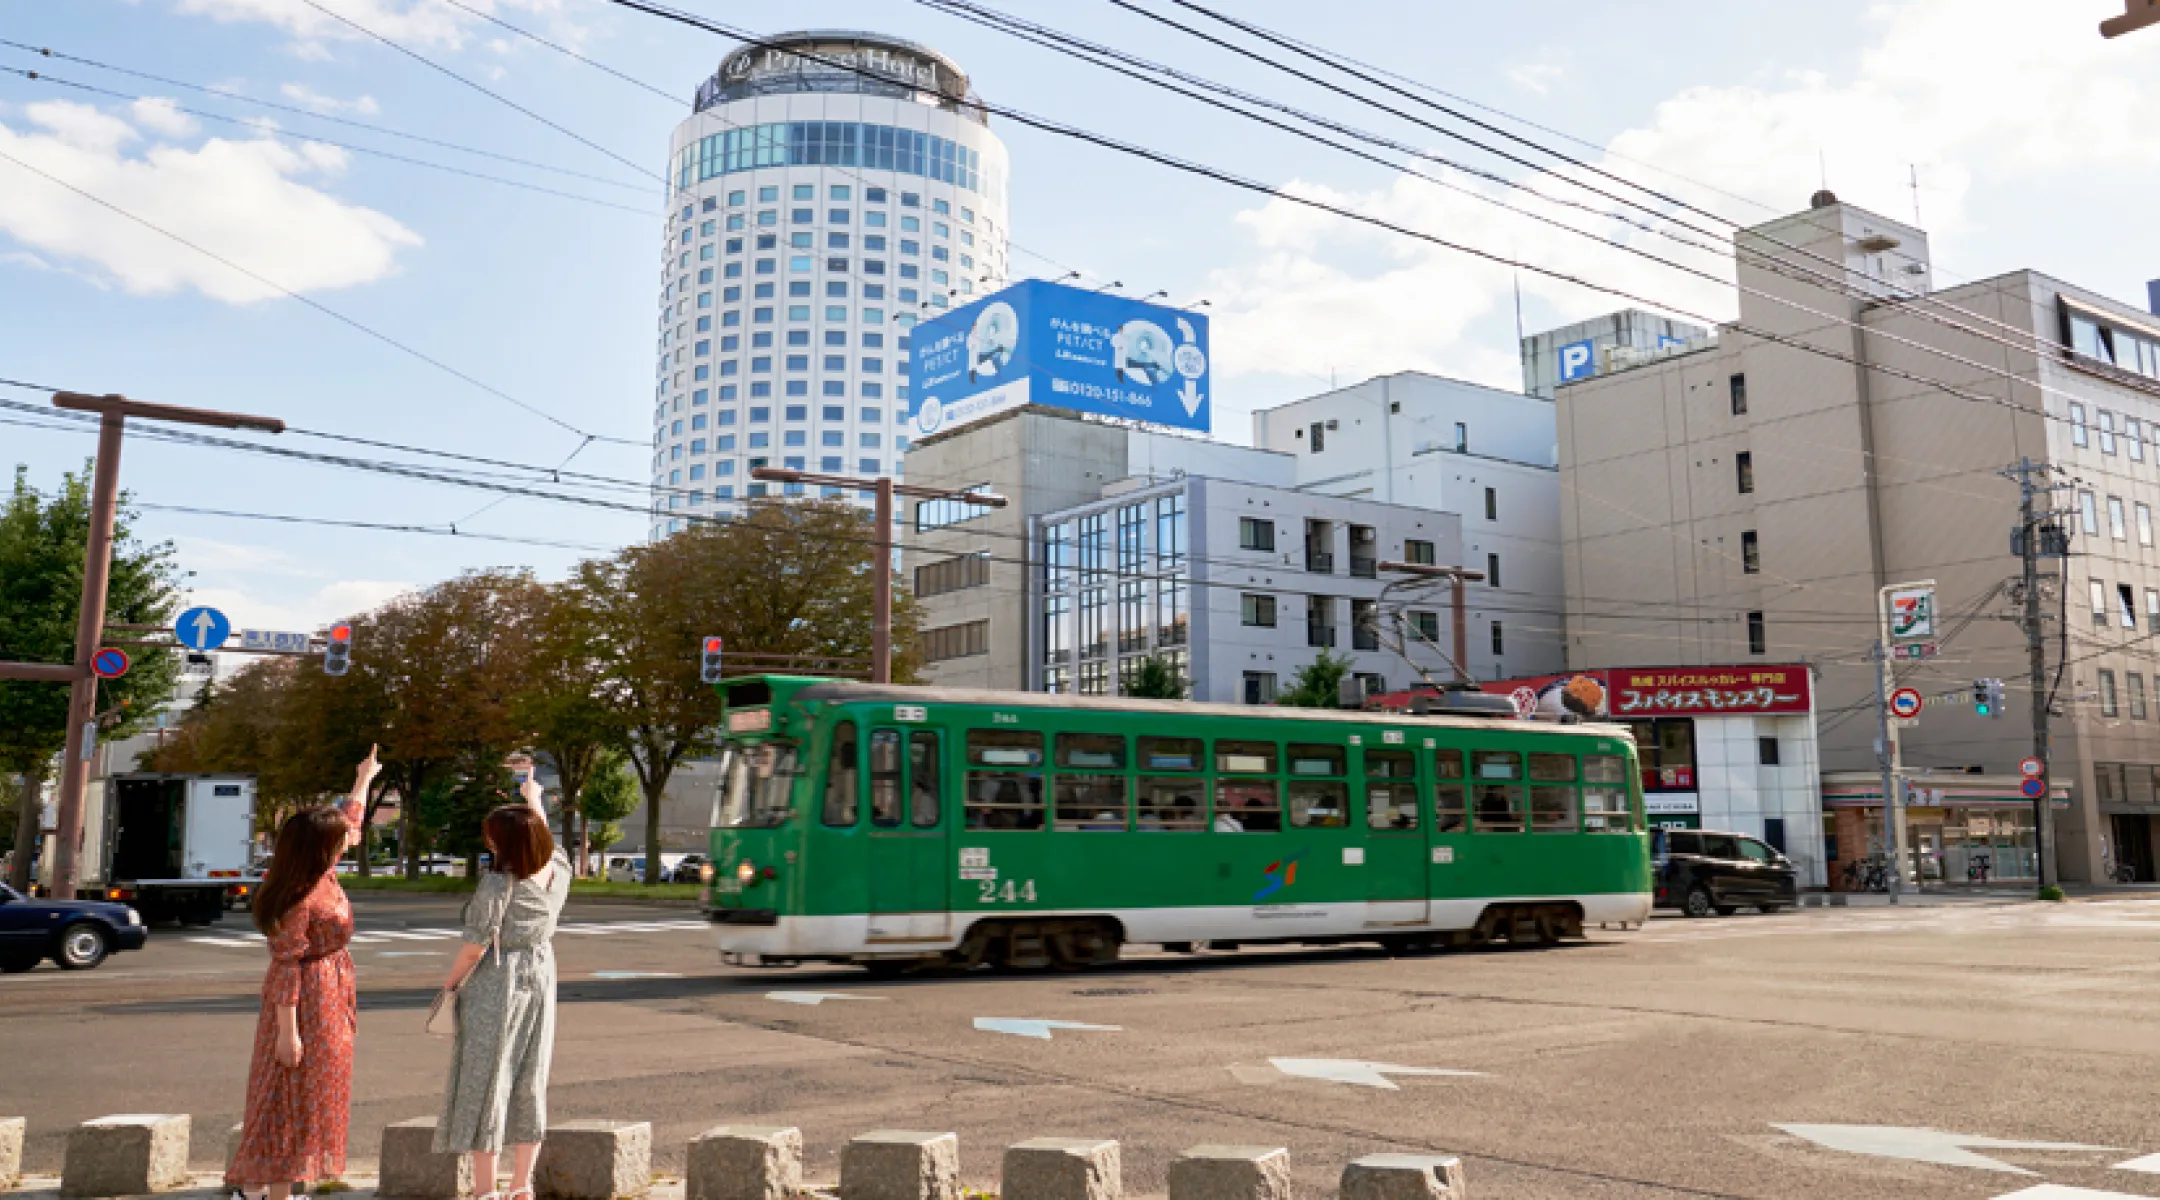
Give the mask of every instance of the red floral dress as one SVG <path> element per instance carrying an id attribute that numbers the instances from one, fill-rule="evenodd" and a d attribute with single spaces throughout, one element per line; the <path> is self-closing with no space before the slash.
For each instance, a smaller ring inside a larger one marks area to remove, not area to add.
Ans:
<path id="1" fill-rule="evenodd" d="M 248 1082 L 242 1138 L 226 1176 L 227 1186 L 242 1187 L 338 1177 L 345 1167 L 357 1011 L 353 961 L 345 948 L 354 933 L 350 902 L 332 873 L 326 873 L 282 922 L 280 932 L 268 941 L 273 960 L 266 975 Z M 300 1065 L 287 1068 L 276 1061 L 278 1007 L 294 1006 L 302 1049 Z"/>

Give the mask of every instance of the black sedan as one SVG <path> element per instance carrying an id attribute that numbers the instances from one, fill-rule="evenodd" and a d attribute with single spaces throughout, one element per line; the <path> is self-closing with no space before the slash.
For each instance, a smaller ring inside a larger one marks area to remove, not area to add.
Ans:
<path id="1" fill-rule="evenodd" d="M 94 901 L 69 901 L 27 898 L 0 883 L 0 971 L 12 973 L 27 971 L 49 956 L 61 969 L 82 970 L 98 967 L 112 952 L 141 949 L 147 938 L 147 930 L 136 911 L 126 905 Z"/>

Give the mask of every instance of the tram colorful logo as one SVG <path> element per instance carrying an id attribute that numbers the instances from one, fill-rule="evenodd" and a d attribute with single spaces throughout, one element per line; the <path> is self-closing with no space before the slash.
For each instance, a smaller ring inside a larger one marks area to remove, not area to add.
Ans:
<path id="1" fill-rule="evenodd" d="M 1265 884 L 1254 896 L 1254 902 L 1258 903 L 1294 885 L 1297 877 L 1297 865 L 1305 853 L 1302 849 L 1296 854 L 1268 865 L 1263 874 Z"/>

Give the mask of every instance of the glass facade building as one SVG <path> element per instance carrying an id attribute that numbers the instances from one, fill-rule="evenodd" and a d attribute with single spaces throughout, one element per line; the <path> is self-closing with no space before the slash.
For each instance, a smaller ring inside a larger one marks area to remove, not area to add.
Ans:
<path id="1" fill-rule="evenodd" d="M 656 538 L 769 490 L 749 476 L 759 465 L 863 476 L 902 475 L 911 403 L 907 381 L 911 330 L 917 321 L 1004 285 L 1008 272 L 1007 156 L 954 62 L 906 41 L 859 33 L 809 32 L 779 35 L 730 56 L 697 93 L 697 112 L 675 130 L 670 149 L 672 193 L 661 249 L 654 391 L 651 532 Z M 829 490 L 867 506 L 869 498 Z"/>

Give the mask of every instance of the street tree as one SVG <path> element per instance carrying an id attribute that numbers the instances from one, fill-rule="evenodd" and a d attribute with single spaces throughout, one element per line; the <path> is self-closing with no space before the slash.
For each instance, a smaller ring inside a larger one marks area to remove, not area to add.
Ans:
<path id="1" fill-rule="evenodd" d="M 1187 698 L 1188 688 L 1183 675 L 1171 661 L 1160 655 L 1151 655 L 1140 661 L 1124 693 L 1129 697 L 1169 700 L 1183 700 Z"/>
<path id="2" fill-rule="evenodd" d="M 607 658 L 602 640 L 603 626 L 574 586 L 561 585 L 542 588 L 535 597 L 531 661 L 513 701 L 513 720 L 530 733 L 533 747 L 548 758 L 557 775 L 561 809 L 567 822 L 572 815 L 578 816 L 581 827 L 590 821 L 581 799 L 616 739 L 611 712 L 605 702 Z M 575 857 L 581 874 L 588 860 L 582 845 Z M 612 760 L 616 775 L 627 785 L 619 755 Z M 603 820 L 621 820 L 628 808 Z"/>
<path id="3" fill-rule="evenodd" d="M 1293 672 L 1289 688 L 1278 695 L 1277 702 L 1281 706 L 1312 708 L 1336 708 L 1340 702 L 1339 686 L 1354 664 L 1353 658 L 1323 649 L 1314 662 Z"/>
<path id="4" fill-rule="evenodd" d="M 26 468 L 19 466 L 0 518 L 0 660 L 66 664 L 75 661 L 75 642 L 91 519 L 91 476 L 67 472 L 49 493 L 31 487 Z M 9 883 L 21 889 L 28 887 L 31 852 L 39 835 L 42 791 L 67 736 L 68 687 L 50 682 L 0 681 L 0 771 L 16 776 L 16 852 L 12 857 Z M 178 572 L 169 543 L 146 544 L 131 536 L 132 514 L 123 495 L 115 523 L 107 604 L 107 623 L 163 625 L 172 617 L 178 598 Z M 108 740 L 129 736 L 150 724 L 172 694 L 179 671 L 178 657 L 170 651 L 135 647 L 127 676 L 99 683 L 96 710 L 107 715 L 99 734 Z"/>
<path id="5" fill-rule="evenodd" d="M 620 751 L 609 749 L 598 756 L 578 800 L 576 809 L 579 819 L 579 871 L 587 870 L 592 852 L 604 855 L 607 848 L 620 840 L 622 834 L 620 822 L 635 810 L 640 797 L 637 783 Z"/>

